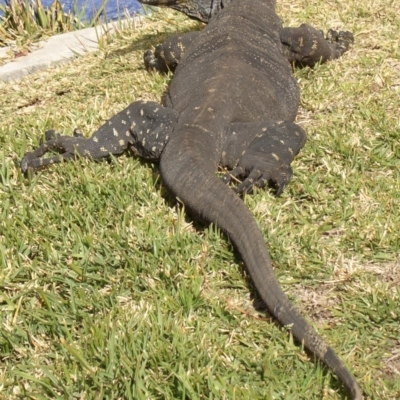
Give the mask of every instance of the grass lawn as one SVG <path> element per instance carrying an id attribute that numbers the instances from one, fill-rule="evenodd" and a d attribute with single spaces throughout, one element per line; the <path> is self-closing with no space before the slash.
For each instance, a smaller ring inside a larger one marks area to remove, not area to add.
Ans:
<path id="1" fill-rule="evenodd" d="M 290 336 L 262 311 L 241 262 L 227 239 L 213 226 L 205 226 L 191 219 L 162 186 L 157 166 L 126 156 L 102 164 L 82 160 L 46 168 L 29 180 L 23 177 L 17 163 L 26 151 L 36 147 L 44 131 L 51 128 L 70 134 L 77 125 L 89 136 L 105 120 L 137 99 L 159 100 L 170 78 L 144 71 L 141 54 L 172 33 L 201 28 L 198 24 L 172 12 L 161 12 L 136 31 L 124 30 L 99 52 L 17 82 L 0 84 L 0 399 L 306 399 L 345 399 L 345 391 L 334 375 L 295 344 Z M 354 31 L 356 44 L 342 59 L 315 68 L 295 71 L 302 90 L 301 105 L 298 121 L 308 132 L 308 142 L 293 165 L 296 174 L 282 196 L 276 200 L 272 192 L 264 189 L 243 198 L 259 223 L 272 257 L 278 278 L 290 298 L 345 361 L 371 399 L 400 399 L 400 192 L 400 2 L 396 0 L 278 0 L 278 9 L 286 26 L 307 22 L 323 30 L 330 27 Z"/>

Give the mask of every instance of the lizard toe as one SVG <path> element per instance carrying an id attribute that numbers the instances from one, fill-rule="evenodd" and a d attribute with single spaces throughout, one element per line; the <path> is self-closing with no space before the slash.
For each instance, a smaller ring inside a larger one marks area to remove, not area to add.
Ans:
<path id="1" fill-rule="evenodd" d="M 233 181 L 240 182 L 240 181 L 238 178 L 244 174 L 244 169 L 242 166 L 238 166 L 232 170 L 224 175 L 222 179 L 224 183 L 228 184 Z"/>
<path id="2" fill-rule="evenodd" d="M 276 197 L 279 197 L 282 193 L 287 184 L 289 183 L 293 175 L 293 171 L 290 165 L 288 164 L 282 164 L 280 167 L 273 171 L 273 173 L 271 176 L 271 180 L 274 184 L 276 188 Z"/>
<path id="3" fill-rule="evenodd" d="M 29 153 L 27 153 L 22 159 L 20 163 L 20 166 L 21 170 L 24 174 L 27 173 L 27 172 L 29 168 Z"/>
<path id="4" fill-rule="evenodd" d="M 236 191 L 238 193 L 251 193 L 254 187 L 261 188 L 267 185 L 267 184 L 270 179 L 271 175 L 271 171 L 268 169 L 253 168 L 245 180 L 237 186 Z"/>

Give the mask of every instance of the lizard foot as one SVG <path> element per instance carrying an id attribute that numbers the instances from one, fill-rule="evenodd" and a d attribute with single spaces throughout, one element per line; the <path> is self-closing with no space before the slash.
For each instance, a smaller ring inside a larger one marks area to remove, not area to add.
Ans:
<path id="1" fill-rule="evenodd" d="M 144 60 L 145 68 L 149 71 L 157 71 L 161 73 L 166 73 L 169 71 L 173 72 L 180 61 L 186 49 L 197 36 L 200 33 L 196 31 L 194 32 L 190 32 L 183 34 L 174 35 L 166 40 L 164 43 L 157 45 L 154 51 L 148 49 L 144 54 Z"/>
<path id="2" fill-rule="evenodd" d="M 144 61 L 145 67 L 147 71 L 155 71 L 162 72 L 166 73 L 168 70 L 167 66 L 163 63 L 160 62 L 160 58 L 159 54 L 161 50 L 161 45 L 159 44 L 156 48 L 154 52 L 154 54 L 152 50 L 147 50 L 144 54 Z"/>
<path id="3" fill-rule="evenodd" d="M 329 29 L 326 36 L 326 40 L 330 43 L 335 44 L 339 47 L 342 53 L 346 52 L 349 48 L 354 42 L 354 37 L 352 33 L 348 31 L 336 31 L 332 29 Z"/>
<path id="4" fill-rule="evenodd" d="M 280 122 L 269 125 L 257 122 L 235 126 L 235 131 L 242 129 L 245 134 L 250 135 L 254 132 L 254 139 L 249 146 L 247 150 L 244 151 L 239 159 L 235 168 L 223 177 L 223 181 L 228 183 L 239 178 L 245 178 L 234 190 L 238 193 L 246 193 L 251 192 L 254 187 L 262 188 L 271 182 L 275 185 L 277 197 L 281 194 L 293 175 L 290 164 L 305 143 L 306 137 L 304 130 L 293 122 Z"/>
<path id="5" fill-rule="evenodd" d="M 23 173 L 28 173 L 33 171 L 34 169 L 63 161 L 63 160 L 75 157 L 76 151 L 81 143 L 86 140 L 83 135 L 80 129 L 76 127 L 73 137 L 67 136 L 63 136 L 54 130 L 49 130 L 45 132 L 45 140 L 41 139 L 39 147 L 31 152 L 26 153 L 21 161 L 20 166 Z M 51 157 L 41 158 L 49 151 L 54 151 L 60 154 Z"/>
<path id="6" fill-rule="evenodd" d="M 223 177 L 223 182 L 228 183 L 239 178 L 245 178 L 238 186 L 234 188 L 235 192 L 239 193 L 251 193 L 254 187 L 261 188 L 265 187 L 270 182 L 272 182 L 276 188 L 276 196 L 280 196 L 286 186 L 289 182 L 293 174 L 291 166 L 288 164 L 281 164 L 273 161 L 255 160 L 250 153 L 248 157 L 244 157 L 239 165 Z"/>

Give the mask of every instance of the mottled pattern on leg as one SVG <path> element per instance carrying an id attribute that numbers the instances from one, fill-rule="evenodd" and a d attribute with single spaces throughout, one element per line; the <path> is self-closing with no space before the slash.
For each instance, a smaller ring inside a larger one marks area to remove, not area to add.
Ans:
<path id="1" fill-rule="evenodd" d="M 135 154 L 151 161 L 157 161 L 177 120 L 177 112 L 166 108 L 155 102 L 138 101 L 131 104 L 125 109 L 106 122 L 89 138 L 84 138 L 80 130 L 75 129 L 73 137 L 61 135 L 53 130 L 45 132 L 46 140 L 34 151 L 26 153 L 21 162 L 21 168 L 23 172 L 56 163 L 75 158 L 77 155 L 95 160 L 107 158 L 111 155 L 119 156 L 128 149 L 132 149 Z M 55 156 L 42 158 L 49 151 L 60 153 Z"/>
<path id="2" fill-rule="evenodd" d="M 158 162 L 163 150 L 171 135 L 178 119 L 178 112 L 170 108 L 164 107 L 158 103 L 152 102 L 142 102 L 140 107 L 136 107 L 132 112 L 133 121 L 131 125 L 131 133 L 133 140 L 132 149 L 136 155 L 149 161 Z"/>

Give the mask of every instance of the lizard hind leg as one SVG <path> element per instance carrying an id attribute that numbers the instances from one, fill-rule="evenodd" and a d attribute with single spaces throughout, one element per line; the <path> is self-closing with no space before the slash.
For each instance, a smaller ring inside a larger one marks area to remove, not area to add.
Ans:
<path id="1" fill-rule="evenodd" d="M 227 183 L 236 178 L 241 177 L 245 179 L 235 188 L 235 192 L 242 193 L 250 192 L 255 187 L 261 188 L 272 182 L 277 187 L 276 195 L 279 196 L 292 177 L 292 169 L 290 165 L 293 160 L 305 143 L 306 137 L 304 130 L 293 122 L 280 122 L 271 124 L 261 123 L 251 123 L 235 124 L 235 130 L 244 129 L 247 135 L 254 138 L 250 143 L 247 149 L 244 149 L 235 167 L 223 179 Z"/>
<path id="2" fill-rule="evenodd" d="M 159 161 L 162 152 L 172 133 L 178 119 L 178 112 L 170 108 L 161 106 L 160 104 L 153 102 L 137 102 L 132 110 L 131 115 L 132 119 L 130 129 L 132 140 L 132 149 L 134 154 L 146 160 L 155 162 Z"/>
<path id="3" fill-rule="evenodd" d="M 22 172 L 32 171 L 37 168 L 75 158 L 78 156 L 102 161 L 112 155 L 118 156 L 130 149 L 137 155 L 149 161 L 158 161 L 161 153 L 177 120 L 177 112 L 172 109 L 163 107 L 155 102 L 138 101 L 133 103 L 107 121 L 89 138 L 84 137 L 79 129 L 74 129 L 74 136 L 63 136 L 53 130 L 45 132 L 45 141 L 40 143 L 39 147 L 32 151 L 25 154 L 20 165 Z M 50 150 L 59 154 L 49 157 L 42 157 Z"/>

